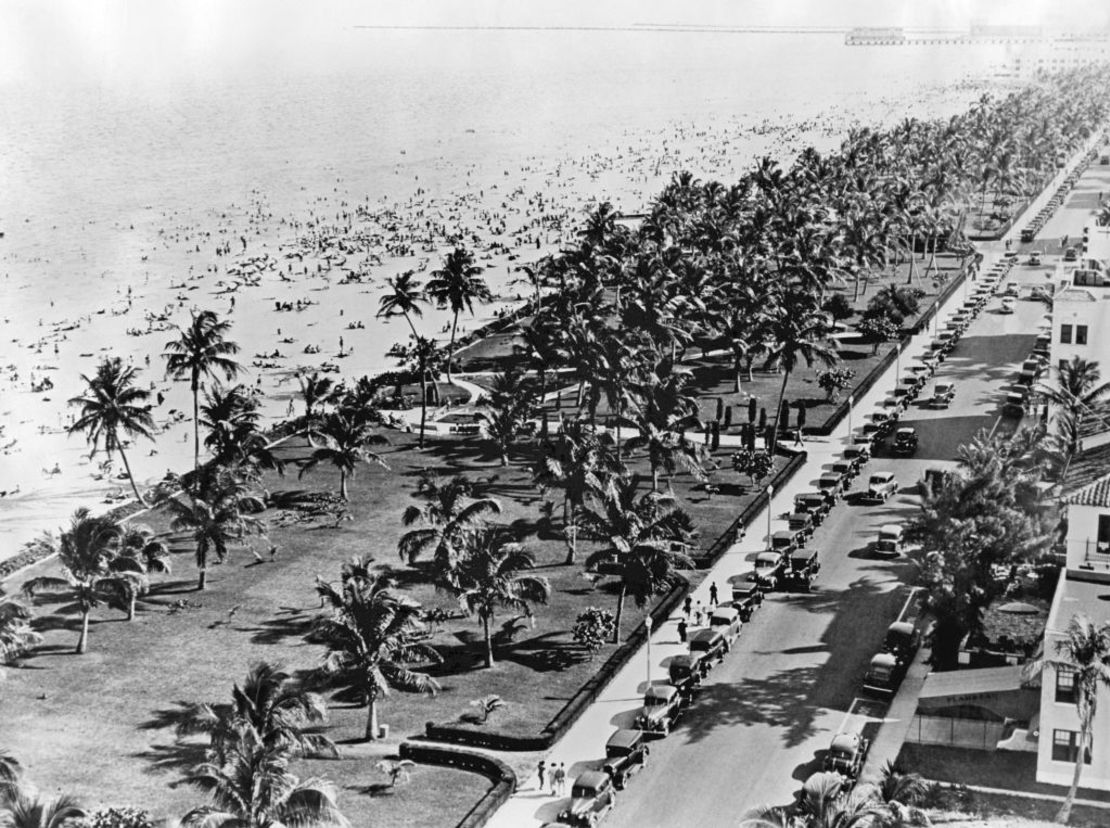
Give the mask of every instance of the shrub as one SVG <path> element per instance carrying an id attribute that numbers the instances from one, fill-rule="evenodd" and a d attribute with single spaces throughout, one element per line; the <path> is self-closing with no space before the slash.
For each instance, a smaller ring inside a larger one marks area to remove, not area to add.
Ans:
<path id="1" fill-rule="evenodd" d="M 610 611 L 594 607 L 590 607 L 577 617 L 572 633 L 573 640 L 587 651 L 590 661 L 612 637 L 615 629 L 615 617 Z"/>
<path id="2" fill-rule="evenodd" d="M 773 467 L 773 459 L 764 451 L 749 451 L 745 449 L 735 452 L 732 456 L 732 467 L 739 474 L 748 474 L 754 484 L 758 483 L 770 473 Z"/>
<path id="3" fill-rule="evenodd" d="M 853 370 L 846 368 L 836 368 L 817 372 L 818 385 L 826 392 L 828 401 L 837 401 L 841 390 L 849 386 L 855 375 Z"/>
<path id="4" fill-rule="evenodd" d="M 865 316 L 857 325 L 858 332 L 867 340 L 873 343 L 873 354 L 877 352 L 880 343 L 893 340 L 901 334 L 901 319 L 896 320 L 888 315 L 878 315 L 876 316 Z"/>
<path id="5" fill-rule="evenodd" d="M 142 809 L 131 807 L 111 807 L 100 809 L 76 823 L 80 828 L 153 828 L 153 820 L 150 814 Z"/>
<path id="6" fill-rule="evenodd" d="M 841 321 L 850 318 L 854 313 L 854 308 L 844 294 L 840 293 L 834 293 L 822 306 L 822 310 L 831 316 L 834 321 Z"/>

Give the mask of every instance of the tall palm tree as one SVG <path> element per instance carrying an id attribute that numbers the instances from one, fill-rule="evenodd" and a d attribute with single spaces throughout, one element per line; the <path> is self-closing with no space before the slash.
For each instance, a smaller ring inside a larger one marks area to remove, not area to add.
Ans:
<path id="1" fill-rule="evenodd" d="M 240 385 L 225 389 L 217 383 L 212 390 L 205 389 L 205 403 L 200 409 L 202 416 L 201 424 L 209 431 L 203 444 L 212 451 L 214 464 L 233 468 L 243 468 L 249 466 L 259 469 L 274 469 L 280 473 L 284 473 L 284 464 L 272 451 L 268 440 L 258 426 L 260 418 L 258 398 Z"/>
<path id="2" fill-rule="evenodd" d="M 24 604 L 5 596 L 2 586 L 0 586 L 0 665 L 12 664 L 41 643 L 43 637 L 33 630 L 29 624 L 31 612 Z M 0 760 L 0 796 L 4 783 L 3 762 Z"/>
<path id="3" fill-rule="evenodd" d="M 531 616 L 533 603 L 546 604 L 551 594 L 550 584 L 545 577 L 523 574 L 535 567 L 534 555 L 523 547 L 505 526 L 488 526 L 469 533 L 464 540 L 465 550 L 461 558 L 451 567 L 439 574 L 439 585 L 455 595 L 463 609 L 470 615 L 477 617 L 483 628 L 486 668 L 493 668 L 494 660 L 491 627 L 497 608 L 502 607 L 517 610 Z"/>
<path id="4" fill-rule="evenodd" d="M 372 462 L 388 470 L 387 465 L 380 455 L 370 450 L 370 446 L 386 445 L 388 441 L 383 435 L 373 432 L 371 422 L 346 411 L 335 411 L 325 416 L 317 433 L 324 439 L 325 445 L 316 449 L 308 460 L 303 462 L 299 473 L 300 477 L 325 461 L 336 467 L 340 473 L 340 495 L 343 501 L 348 501 L 348 478 L 354 476 L 359 464 L 363 462 Z"/>
<path id="5" fill-rule="evenodd" d="M 838 362 L 837 352 L 827 337 L 832 325 L 827 315 L 815 307 L 812 301 L 795 295 L 787 295 L 776 309 L 769 324 L 770 343 L 767 349 L 767 366 L 782 371 L 783 377 L 776 412 L 782 411 L 787 384 L 791 375 L 803 361 L 808 365 L 820 364 L 830 368 Z M 782 425 L 780 415 L 776 415 L 769 450 L 773 454 Z"/>
<path id="6" fill-rule="evenodd" d="M 64 828 L 75 820 L 83 818 L 88 815 L 73 796 L 64 794 L 53 797 L 47 797 L 26 788 L 18 787 L 7 800 L 0 800 L 0 824 L 6 828 Z"/>
<path id="7" fill-rule="evenodd" d="M 175 723 L 178 737 L 205 732 L 211 737 L 210 759 L 220 765 L 227 762 L 248 729 L 267 748 L 298 756 L 338 756 L 336 746 L 329 738 L 315 731 L 316 727 L 326 720 L 327 708 L 321 696 L 306 690 L 278 666 L 261 661 L 251 667 L 244 682 L 233 684 L 231 704 L 194 703 L 185 706 Z"/>
<path id="8" fill-rule="evenodd" d="M 368 741 L 379 737 L 378 703 L 391 689 L 432 694 L 439 691 L 439 684 L 427 674 L 410 669 L 415 664 L 441 661 L 439 654 L 427 643 L 419 604 L 395 591 L 393 583 L 385 573 L 372 567 L 372 558 L 368 556 L 343 565 L 339 586 L 317 579 L 316 590 L 331 611 L 331 615 L 317 619 L 311 637 L 312 641 L 323 642 L 327 650 L 321 669 L 322 676 L 331 683 L 351 691 L 369 707 L 365 736 Z"/>
<path id="9" fill-rule="evenodd" d="M 18 790 L 22 775 L 22 766 L 16 757 L 4 749 L 0 749 L 0 805 L 14 797 Z"/>
<path id="10" fill-rule="evenodd" d="M 604 546 L 587 558 L 586 567 L 592 569 L 603 563 L 618 567 L 620 580 L 614 628 L 614 643 L 619 643 L 625 596 L 631 595 L 640 607 L 652 596 L 677 581 L 677 568 L 692 568 L 693 562 L 684 550 L 696 534 L 688 514 L 679 507 L 673 495 L 650 491 L 640 495 L 638 475 L 626 478 L 614 477 L 605 489 L 591 494 L 596 507 L 583 509 L 580 520 L 589 537 L 602 542 Z"/>
<path id="11" fill-rule="evenodd" d="M 427 417 L 428 393 L 428 383 L 431 378 L 433 390 L 435 387 L 435 375 L 443 359 L 443 355 L 433 339 L 413 335 L 409 344 L 397 343 L 390 349 L 387 355 L 402 362 L 407 369 L 413 372 L 419 377 L 421 414 L 418 442 L 419 448 L 423 449 L 425 445 L 425 433 Z"/>
<path id="12" fill-rule="evenodd" d="M 486 409 L 481 415 L 485 422 L 486 435 L 496 445 L 502 467 L 507 465 L 509 452 L 518 435 L 530 420 L 535 411 L 532 383 L 516 368 L 511 367 L 504 372 L 494 375 L 491 386 L 486 395 Z"/>
<path id="13" fill-rule="evenodd" d="M 191 323 L 186 327 L 178 327 L 180 334 L 178 338 L 167 343 L 165 354 L 167 374 L 175 379 L 188 378 L 193 399 L 194 445 L 194 477 L 199 473 L 199 417 L 200 389 L 205 378 L 221 373 L 228 382 L 237 376 L 241 366 L 231 357 L 239 351 L 239 345 L 225 338 L 232 326 L 229 322 L 220 320 L 215 312 L 207 310 L 192 314 Z"/>
<path id="14" fill-rule="evenodd" d="M 484 269 L 475 265 L 472 253 L 459 246 L 445 257 L 442 269 L 434 271 L 426 287 L 426 295 L 440 307 L 452 310 L 453 318 L 446 362 L 446 375 L 448 383 L 452 383 L 451 366 L 459 316 L 464 309 L 473 314 L 473 301 L 492 302 L 492 294 L 487 284 L 480 276 Z"/>
<path id="15" fill-rule="evenodd" d="M 103 442 L 104 451 L 110 456 L 114 450 L 119 452 L 135 496 L 140 503 L 145 503 L 137 487 L 124 449 L 125 437 L 143 437 L 153 439 L 154 424 L 149 405 L 142 405 L 150 396 L 148 391 L 135 387 L 136 369 L 124 366 L 119 356 L 102 360 L 94 377 L 81 376 L 87 387 L 84 395 L 70 399 L 68 404 L 81 406 L 81 415 L 68 429 L 69 433 L 84 432 L 94 454 Z"/>
<path id="16" fill-rule="evenodd" d="M 662 358 L 634 389 L 635 420 L 639 433 L 628 440 L 624 448 L 627 454 L 643 447 L 647 452 L 652 474 L 652 491 L 657 491 L 660 471 L 672 477 L 679 469 L 685 469 L 701 480 L 704 476 L 702 465 L 703 448 L 687 436 L 687 432 L 701 427 L 697 395 L 688 387 L 690 371 L 675 365 L 669 358 Z"/>
<path id="17" fill-rule="evenodd" d="M 1071 618 L 1061 636 L 1055 640 L 1056 658 L 1043 657 L 1030 663 L 1026 669 L 1028 674 L 1035 675 L 1050 667 L 1053 671 L 1067 670 L 1073 673 L 1075 704 L 1080 726 L 1072 783 L 1056 817 L 1057 822 L 1067 825 L 1077 793 L 1084 765 L 1088 763 L 1099 692 L 1110 687 L 1110 624 L 1097 625 L 1085 614 L 1077 614 Z"/>
<path id="18" fill-rule="evenodd" d="M 408 271 L 386 280 L 390 291 L 380 297 L 377 317 L 386 319 L 399 315 L 403 316 L 408 324 L 414 338 L 420 338 L 414 324 L 413 317 L 422 317 L 423 311 L 420 305 L 426 301 L 420 283 L 415 281 L 413 271 Z"/>
<path id="19" fill-rule="evenodd" d="M 298 376 L 298 380 L 301 397 L 305 406 L 304 418 L 310 438 L 312 433 L 312 427 L 319 415 L 318 408 L 334 403 L 338 399 L 340 388 L 332 379 L 326 376 L 321 376 L 318 371 L 306 376 Z"/>
<path id="20" fill-rule="evenodd" d="M 462 553 L 466 535 L 482 526 L 488 516 L 499 514 L 502 508 L 496 499 L 476 496 L 473 482 L 464 475 L 457 475 L 443 483 L 434 471 L 426 470 L 422 473 L 415 493 L 425 501 L 423 506 L 410 505 L 405 510 L 402 520 L 404 526 L 412 526 L 419 522 L 426 523 L 424 527 L 408 531 L 401 537 L 398 546 L 401 557 L 411 564 L 424 553 L 430 551 L 437 569 L 444 570 L 450 568 Z"/>
<path id="21" fill-rule="evenodd" d="M 563 521 L 568 553 L 565 563 L 569 565 L 574 562 L 577 549 L 578 516 L 588 494 L 592 491 L 604 489 L 609 476 L 618 472 L 620 465 L 609 444 L 601 439 L 593 428 L 582 420 L 564 421 L 559 431 L 552 440 L 544 444 L 543 454 L 532 474 L 543 492 L 552 487 L 561 489 L 563 494 Z"/>
<path id="22" fill-rule="evenodd" d="M 181 819 L 183 828 L 283 828 L 287 826 L 348 828 L 349 823 L 337 807 L 335 787 L 328 781 L 316 778 L 302 781 L 288 772 L 288 756 L 281 748 L 268 745 L 252 731 L 247 731 L 244 737 L 235 744 L 227 760 L 223 764 L 205 763 L 195 768 L 185 781 L 211 795 L 214 805 L 193 809 Z"/>
<path id="23" fill-rule="evenodd" d="M 87 508 L 79 508 L 73 515 L 69 529 L 62 534 L 59 542 L 55 543 L 51 534 L 47 533 L 37 543 L 54 548 L 63 567 L 65 577 L 42 576 L 27 581 L 23 586 L 23 593 L 32 597 L 39 592 L 60 592 L 72 595 L 81 613 L 81 630 L 76 652 L 83 655 L 87 649 L 89 618 L 92 609 L 107 601 L 118 599 L 123 591 L 120 583 L 134 581 L 136 577 L 132 572 L 119 568 L 119 544 L 121 529 L 117 522 L 105 516 L 91 516 Z"/>
<path id="24" fill-rule="evenodd" d="M 1110 392 L 1110 382 L 1102 382 L 1098 363 L 1086 360 L 1078 356 L 1073 356 L 1071 360 L 1060 364 L 1056 371 L 1057 376 L 1055 385 L 1042 385 L 1039 390 L 1052 402 L 1079 419 L 1090 412 L 1093 406 L 1105 399 Z"/>
<path id="25" fill-rule="evenodd" d="M 222 563 L 226 558 L 232 545 L 244 541 L 250 534 L 263 534 L 263 527 L 260 521 L 250 515 L 264 510 L 263 503 L 244 481 L 228 470 L 218 468 L 197 481 L 199 490 L 187 503 L 174 498 L 165 501 L 172 517 L 171 530 L 190 532 L 195 546 L 195 560 L 199 571 L 198 590 L 205 590 L 210 556 L 214 555 L 217 563 Z"/>

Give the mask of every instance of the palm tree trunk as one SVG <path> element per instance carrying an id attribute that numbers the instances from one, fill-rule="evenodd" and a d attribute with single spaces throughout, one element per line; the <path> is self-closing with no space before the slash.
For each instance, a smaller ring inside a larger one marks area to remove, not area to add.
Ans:
<path id="1" fill-rule="evenodd" d="M 421 410 L 420 431 L 418 439 L 418 448 L 423 449 L 425 445 L 425 432 L 427 412 L 427 380 L 425 372 L 421 372 L 420 386 L 421 388 Z"/>
<path id="2" fill-rule="evenodd" d="M 377 741 L 380 728 L 379 724 L 378 709 L 376 699 L 370 699 L 368 707 L 368 714 L 365 732 L 365 739 L 368 741 Z"/>
<path id="3" fill-rule="evenodd" d="M 82 623 L 80 637 L 75 652 L 78 654 L 85 654 L 87 650 L 89 619 L 89 611 L 85 610 L 82 614 Z"/>
<path id="4" fill-rule="evenodd" d="M 653 461 L 651 464 L 652 484 L 652 493 L 658 493 L 658 486 L 659 472 L 657 464 Z"/>
<path id="5" fill-rule="evenodd" d="M 116 445 L 125 467 L 126 472 L 136 498 L 141 505 L 146 505 L 145 501 L 137 488 L 128 460 L 122 446 L 122 443 L 117 440 Z"/>
<path id="6" fill-rule="evenodd" d="M 206 568 L 202 567 L 199 571 L 198 584 L 198 591 L 202 591 L 206 589 L 207 572 Z"/>
<path id="7" fill-rule="evenodd" d="M 621 452 L 621 443 L 620 428 L 623 411 L 623 406 L 621 396 L 619 393 L 618 396 L 616 410 L 616 418 L 614 434 L 615 440 L 616 456 L 619 460 Z"/>
<path id="8" fill-rule="evenodd" d="M 1090 734 L 1091 722 L 1085 717 L 1081 726 L 1079 745 L 1072 782 L 1067 794 L 1054 821 L 1066 826 L 1069 821 L 1071 812 L 1078 790 L 1085 758 L 1086 748 Z"/>
<path id="9" fill-rule="evenodd" d="M 575 517 L 575 508 L 569 497 L 565 495 L 564 502 L 564 536 L 568 551 L 564 564 L 569 565 L 575 563 L 576 551 L 576 541 L 577 537 Z"/>
<path id="10" fill-rule="evenodd" d="M 619 644 L 621 637 L 621 631 L 624 601 L 626 594 L 626 588 L 622 580 L 618 594 L 614 625 L 614 635 L 612 643 Z"/>
<path id="11" fill-rule="evenodd" d="M 458 310 L 454 315 L 451 331 L 451 335 L 447 353 L 446 364 L 446 376 L 448 384 L 453 384 L 452 377 L 452 361 L 454 354 L 454 345 L 456 336 L 458 317 Z"/>
<path id="12" fill-rule="evenodd" d="M 734 374 L 735 378 L 734 385 L 734 390 L 738 395 L 741 391 L 741 365 L 739 360 L 737 360 L 734 367 Z"/>
<path id="13" fill-rule="evenodd" d="M 129 602 L 128 606 L 127 619 L 129 622 L 134 620 L 136 607 L 136 594 L 132 593 L 129 597 Z"/>
<path id="14" fill-rule="evenodd" d="M 340 483 L 340 492 L 341 498 L 344 502 L 348 501 L 347 477 L 347 473 L 343 468 L 339 471 L 341 476 Z"/>
<path id="15" fill-rule="evenodd" d="M 780 390 L 780 394 L 776 411 L 775 424 L 773 428 L 771 444 L 768 448 L 768 454 L 774 459 L 780 427 L 783 401 L 788 380 L 790 375 L 790 371 L 784 371 L 783 381 Z"/>
<path id="16" fill-rule="evenodd" d="M 194 487 L 199 487 L 199 383 L 194 376 L 191 389 L 193 397 L 194 450 Z M 195 491 L 199 491 L 199 488 L 194 488 Z"/>
<path id="17" fill-rule="evenodd" d="M 486 654 L 485 653 L 486 668 L 493 668 L 494 664 L 494 659 L 491 634 L 490 629 L 490 617 L 487 615 L 483 615 L 482 620 Z"/>

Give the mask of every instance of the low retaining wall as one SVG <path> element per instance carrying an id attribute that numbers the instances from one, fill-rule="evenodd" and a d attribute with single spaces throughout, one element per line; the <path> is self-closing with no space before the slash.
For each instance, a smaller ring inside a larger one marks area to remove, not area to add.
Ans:
<path id="1" fill-rule="evenodd" d="M 492 786 L 458 824 L 456 828 L 479 828 L 487 823 L 492 816 L 515 791 L 517 782 L 515 774 L 509 766 L 493 757 L 452 748 L 431 746 L 404 741 L 399 748 L 399 754 L 402 759 L 408 759 L 419 763 L 451 767 L 478 773 L 486 777 L 492 782 Z"/>

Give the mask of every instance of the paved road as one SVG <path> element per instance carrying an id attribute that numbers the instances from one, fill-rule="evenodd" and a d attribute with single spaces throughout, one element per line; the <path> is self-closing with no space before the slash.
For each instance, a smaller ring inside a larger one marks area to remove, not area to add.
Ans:
<path id="1" fill-rule="evenodd" d="M 981 428 L 990 428 L 997 420 L 1005 391 L 1031 348 L 1044 307 L 1034 301 L 1019 301 L 1014 315 L 1001 315 L 996 297 L 937 371 L 937 378 L 957 381 L 956 399 L 947 411 L 915 405 L 904 414 L 902 425 L 915 425 L 922 440 L 917 455 L 910 459 L 875 456 L 856 482 L 857 490 L 874 470 L 894 470 L 904 489 L 899 495 L 880 507 L 847 502 L 835 508 L 809 545 L 821 550 L 822 568 L 814 594 L 774 594 L 744 631 L 733 653 L 714 671 L 678 729 L 667 739 L 655 744 L 648 767 L 634 779 L 607 823 L 615 828 L 650 825 L 728 825 L 754 806 L 790 804 L 804 779 L 817 770 L 828 742 L 846 717 L 871 654 L 878 649 L 886 624 L 898 614 L 906 592 L 898 587 L 911 577 L 905 561 L 876 559 L 867 552 L 879 525 L 911 516 L 916 508 L 916 483 L 926 468 L 954 458 L 956 448 Z M 1015 281 L 1044 280 L 1040 272 L 1018 266 L 1010 274 Z M 634 710 L 613 719 L 613 726 L 626 725 Z"/>

